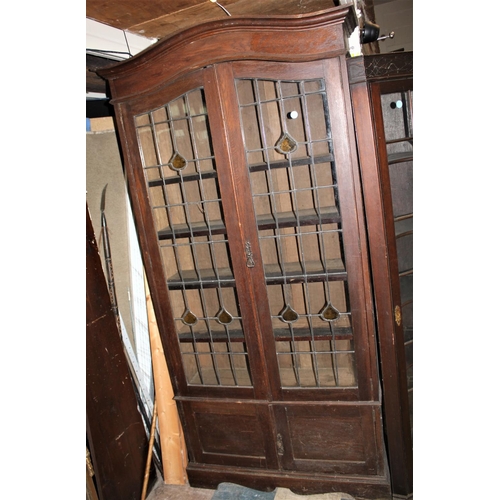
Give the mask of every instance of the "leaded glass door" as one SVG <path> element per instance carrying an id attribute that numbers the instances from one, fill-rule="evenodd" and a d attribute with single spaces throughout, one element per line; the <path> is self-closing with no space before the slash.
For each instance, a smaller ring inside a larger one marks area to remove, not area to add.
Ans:
<path id="1" fill-rule="evenodd" d="M 348 291 L 346 285 L 347 276 L 343 257 L 342 230 L 331 128 L 328 120 L 325 83 L 323 79 L 295 80 L 239 79 L 237 85 L 254 206 L 259 228 L 260 249 L 263 259 L 282 387 L 356 387 L 356 369 L 353 357 L 352 333 Z"/>
<path id="2" fill-rule="evenodd" d="M 351 164 L 352 158 L 346 157 L 345 148 L 337 148 L 340 131 L 345 124 L 340 119 L 342 109 L 335 109 L 340 86 L 332 85 L 331 78 L 341 80 L 334 62 L 285 67 L 281 77 L 276 69 L 259 64 L 260 76 L 255 76 L 241 64 L 237 67 L 235 82 L 244 149 L 261 259 L 264 269 L 266 292 L 278 371 L 281 398 L 294 399 L 308 396 L 296 389 L 310 390 L 311 397 L 318 397 L 318 389 L 334 391 L 322 398 L 376 398 L 378 394 L 369 380 L 377 375 L 367 358 L 370 347 L 356 350 L 358 346 L 367 344 L 366 317 L 370 310 L 360 278 L 364 265 L 360 252 L 362 241 L 354 192 Z"/>
<path id="3" fill-rule="evenodd" d="M 228 239 L 218 180 L 217 167 L 212 145 L 204 88 L 200 86 L 183 93 L 155 108 L 135 115 L 134 119 L 142 166 L 145 178 L 163 266 L 166 273 L 169 296 L 186 384 L 192 387 L 251 387 L 252 383 L 239 303 L 228 245 Z"/>

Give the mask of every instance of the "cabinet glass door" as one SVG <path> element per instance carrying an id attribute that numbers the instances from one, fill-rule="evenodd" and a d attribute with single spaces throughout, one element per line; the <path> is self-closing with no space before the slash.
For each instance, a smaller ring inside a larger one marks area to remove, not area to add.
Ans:
<path id="1" fill-rule="evenodd" d="M 187 385 L 203 386 L 252 386 L 235 282 L 232 271 L 215 159 L 212 147 L 204 90 L 201 86 L 186 93 L 158 108 L 135 116 L 135 126 L 141 154 L 142 167 L 145 175 L 164 268 L 167 274 L 167 282 Z"/>
<path id="2" fill-rule="evenodd" d="M 244 144 L 263 262 L 281 384 L 282 388 L 314 388 L 355 387 L 357 383 L 346 267 L 344 262 L 342 218 L 338 194 L 331 126 L 328 117 L 327 95 L 324 79 L 278 80 L 240 77 L 236 82 Z"/>
<path id="3" fill-rule="evenodd" d="M 413 181 L 413 164 L 412 89 L 404 92 L 381 94 L 381 106 L 383 118 L 388 164 L 397 253 L 397 261 L 401 298 L 401 321 L 403 326 L 406 360 L 410 410 L 411 416 L 413 388 Z"/>

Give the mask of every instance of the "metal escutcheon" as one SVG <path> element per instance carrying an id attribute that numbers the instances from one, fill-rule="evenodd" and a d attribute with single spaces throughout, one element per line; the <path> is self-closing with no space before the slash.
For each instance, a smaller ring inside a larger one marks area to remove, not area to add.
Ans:
<path id="1" fill-rule="evenodd" d="M 255 262 L 253 258 L 253 253 L 251 247 L 250 241 L 246 241 L 245 248 L 245 252 L 247 259 L 246 264 L 248 268 L 252 268 L 255 266 Z"/>
<path id="2" fill-rule="evenodd" d="M 396 305 L 394 311 L 394 316 L 397 326 L 400 326 L 401 324 L 401 319 L 402 319 L 400 306 L 398 305 Z"/>

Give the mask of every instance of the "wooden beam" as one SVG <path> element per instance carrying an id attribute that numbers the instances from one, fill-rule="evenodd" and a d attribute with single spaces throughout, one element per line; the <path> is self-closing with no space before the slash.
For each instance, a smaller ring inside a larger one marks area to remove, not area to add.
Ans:
<path id="1" fill-rule="evenodd" d="M 91 92 L 107 94 L 107 85 L 105 80 L 96 73 L 97 70 L 111 66 L 118 61 L 88 54 L 86 56 L 86 92 Z"/>

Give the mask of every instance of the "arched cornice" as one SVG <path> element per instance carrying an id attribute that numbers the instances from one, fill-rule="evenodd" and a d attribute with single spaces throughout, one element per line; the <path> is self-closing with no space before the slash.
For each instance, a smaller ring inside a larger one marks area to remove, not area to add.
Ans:
<path id="1" fill-rule="evenodd" d="M 128 60 L 100 71 L 100 75 L 109 81 L 114 103 L 154 91 L 167 81 L 171 81 L 189 72 L 211 64 L 234 60 L 269 60 L 279 62 L 296 62 L 321 59 L 346 53 L 346 38 L 356 26 L 356 18 L 352 4 L 304 15 L 249 17 L 231 18 L 200 24 L 160 41 Z"/>

